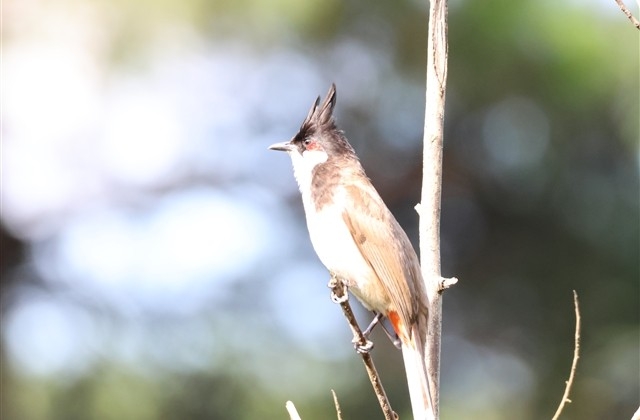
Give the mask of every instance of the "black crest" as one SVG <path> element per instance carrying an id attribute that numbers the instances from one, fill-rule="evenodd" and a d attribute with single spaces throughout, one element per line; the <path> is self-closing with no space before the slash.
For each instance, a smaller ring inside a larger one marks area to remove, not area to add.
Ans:
<path id="1" fill-rule="evenodd" d="M 328 132 L 336 129 L 335 122 L 333 116 L 333 112 L 336 102 L 336 89 L 335 84 L 332 84 L 321 106 L 320 103 L 320 95 L 315 101 L 308 113 L 300 128 L 298 135 L 296 136 L 296 140 L 302 140 L 319 132 Z"/>
<path id="2" fill-rule="evenodd" d="M 303 122 L 298 133 L 294 138 L 294 142 L 302 142 L 308 138 L 314 137 L 323 143 L 326 149 L 332 149 L 336 152 L 341 152 L 354 153 L 352 148 L 341 131 L 337 129 L 333 115 L 333 111 L 336 103 L 336 87 L 333 82 L 322 104 L 320 104 L 320 97 L 317 98 L 309 111 L 307 116 Z"/>

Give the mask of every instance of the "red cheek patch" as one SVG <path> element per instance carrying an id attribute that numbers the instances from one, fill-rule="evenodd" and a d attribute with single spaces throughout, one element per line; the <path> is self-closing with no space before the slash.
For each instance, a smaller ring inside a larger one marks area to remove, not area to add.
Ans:
<path id="1" fill-rule="evenodd" d="M 312 151 L 317 150 L 321 150 L 321 147 L 317 142 L 313 141 L 306 145 L 306 150 Z"/>

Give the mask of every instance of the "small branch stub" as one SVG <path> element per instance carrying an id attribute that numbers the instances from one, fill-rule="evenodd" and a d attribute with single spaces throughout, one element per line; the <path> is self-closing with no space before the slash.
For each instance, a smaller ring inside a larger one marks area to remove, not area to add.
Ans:
<path id="1" fill-rule="evenodd" d="M 458 280 L 455 276 L 451 278 L 442 278 L 441 281 L 440 286 L 440 290 L 441 292 L 445 290 L 456 284 L 457 284 Z"/>

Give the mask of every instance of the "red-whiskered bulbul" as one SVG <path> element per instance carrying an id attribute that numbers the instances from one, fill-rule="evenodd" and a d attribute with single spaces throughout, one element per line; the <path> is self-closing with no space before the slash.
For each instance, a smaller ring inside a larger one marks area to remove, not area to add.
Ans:
<path id="1" fill-rule="evenodd" d="M 294 173 L 301 193 L 311 242 L 320 260 L 330 272 L 343 281 L 351 292 L 361 301 L 366 308 L 389 319 L 400 341 L 411 395 L 412 409 L 416 419 L 433 418 L 432 405 L 424 356 L 427 329 L 428 303 L 418 258 L 406 234 L 383 201 L 367 176 L 355 152 L 342 131 L 337 128 L 333 116 L 336 99 L 336 89 L 333 83 L 324 101 L 320 106 L 320 97 L 315 101 L 298 132 L 290 141 L 271 145 L 270 150 L 286 151 L 292 159 Z"/>

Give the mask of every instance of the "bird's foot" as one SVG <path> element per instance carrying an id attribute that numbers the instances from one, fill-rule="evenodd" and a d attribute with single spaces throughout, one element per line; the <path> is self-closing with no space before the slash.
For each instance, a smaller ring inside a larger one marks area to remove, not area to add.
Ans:
<path id="1" fill-rule="evenodd" d="M 363 345 L 358 339 L 354 338 L 353 342 L 354 344 L 355 349 L 358 354 L 367 354 L 373 349 L 374 345 L 372 341 L 368 340 L 367 339 Z"/>
<path id="2" fill-rule="evenodd" d="M 383 330 L 393 344 L 396 348 L 401 349 L 401 342 L 398 336 L 394 331 L 390 331 L 387 327 L 382 321 L 384 317 L 381 313 L 375 313 L 375 317 L 369 325 L 363 332 L 363 336 L 368 339 L 368 338 L 372 331 L 374 327 L 378 324 L 380 324 Z"/>
<path id="3" fill-rule="evenodd" d="M 368 338 L 371 333 L 373 329 L 380 321 L 383 317 L 382 313 L 378 313 L 374 312 L 375 316 L 369 325 L 363 332 L 363 336 L 367 338 Z"/>
<path id="4" fill-rule="evenodd" d="M 400 349 L 402 348 L 402 344 L 398 336 L 396 334 L 395 338 L 391 339 L 392 344 L 398 349 Z"/>
<path id="5" fill-rule="evenodd" d="M 335 303 L 340 304 L 345 302 L 348 301 L 348 294 L 346 293 L 344 293 L 340 296 L 334 292 L 332 290 L 331 295 L 331 300 Z"/>

